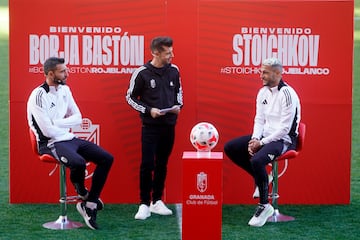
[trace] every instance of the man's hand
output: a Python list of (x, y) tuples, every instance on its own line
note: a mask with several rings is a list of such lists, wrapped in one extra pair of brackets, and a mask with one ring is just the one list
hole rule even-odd
[(256, 138), (254, 138), (250, 140), (248, 144), (248, 151), (251, 156), (253, 156), (261, 147), (262, 146), (260, 140)]
[(151, 108), (150, 113), (153, 118), (156, 118), (165, 114), (166, 113), (162, 113), (161, 114), (160, 109), (156, 108)]
[(175, 105), (171, 108), (173, 108), (170, 112), (175, 114), (179, 114), (180, 112), (180, 106), (179, 105)]

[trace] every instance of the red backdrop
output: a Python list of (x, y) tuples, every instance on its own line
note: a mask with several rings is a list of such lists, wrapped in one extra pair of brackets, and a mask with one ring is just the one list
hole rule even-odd
[[(137, 113), (126, 104), (125, 97), (131, 72), (145, 61), (150, 60), (149, 43), (152, 37), (159, 35), (171, 35), (174, 39), (174, 63), (180, 67), (184, 91), (184, 107), (179, 118), (177, 129), (176, 144), (170, 159), (165, 198), (167, 202), (181, 202), (182, 152), (194, 150), (189, 141), (190, 130), (197, 122), (206, 121), (213, 123), (220, 133), (220, 140), (214, 151), (221, 151), (225, 142), (240, 135), (250, 133), (255, 109), (255, 97), (261, 82), (257, 73), (261, 60), (274, 55), (283, 61), (285, 70), (284, 79), (296, 89), (301, 99), (302, 107), (302, 120), (308, 125), (304, 149), (298, 158), (290, 161), (288, 169), (280, 179), (281, 202), (300, 204), (327, 204), (350, 203), (351, 126), (352, 106), (353, 1), (226, 1), (184, 0), (179, 2), (159, 0), (122, 1), (78, 0), (63, 0), (55, 12), (49, 11), (45, 0), (10, 0), (10, 203), (45, 202), (56, 202), (58, 194), (58, 177), (46, 175), (53, 166), (39, 162), (31, 150), (27, 134), (26, 102), (31, 90), (44, 81), (41, 67), (44, 59), (51, 55), (65, 56), (71, 73), (68, 81), (84, 117), (92, 121), (90, 131), (83, 126), (79, 134), (89, 136), (115, 156), (115, 161), (102, 197), (106, 202), (119, 203), (138, 203), (138, 171), (140, 160), (140, 121)], [(253, 184), (251, 179), (224, 156), (223, 203), (253, 203), (252, 196)]]

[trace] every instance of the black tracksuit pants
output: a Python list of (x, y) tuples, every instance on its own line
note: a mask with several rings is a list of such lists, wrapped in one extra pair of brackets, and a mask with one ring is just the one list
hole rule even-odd
[(175, 125), (142, 125), (142, 135), (141, 139), (142, 143), (142, 156), (140, 170), (140, 203), (143, 204), (149, 205), (151, 201), (155, 202), (162, 198), (164, 189), (167, 172), (167, 166), (168, 160), (173, 148), (175, 136)]
[(260, 203), (264, 204), (268, 203), (268, 174), (266, 170), (266, 166), (275, 159), (279, 156), (287, 149), (284, 145), (283, 140), (276, 141), (266, 144), (257, 152), (253, 156), (249, 155), (248, 150), (248, 143), (251, 139), (251, 135), (247, 135), (245, 136), (239, 137), (229, 141), (225, 144), (224, 149), (225, 154), (237, 165), (241, 167), (253, 177), (256, 185), (258, 186), (260, 195)]
[(55, 142), (53, 146), (50, 149), (55, 158), (62, 162), (66, 167), (70, 168), (70, 179), (76, 188), (78, 193), (80, 194), (85, 191), (85, 178), (86, 162), (93, 162), (96, 166), (92, 177), (92, 181), (87, 201), (93, 202), (97, 202), (106, 181), (109, 172), (113, 162), (113, 156), (95, 143), (85, 140), (77, 138), (73, 138), (72, 140), (67, 141)]

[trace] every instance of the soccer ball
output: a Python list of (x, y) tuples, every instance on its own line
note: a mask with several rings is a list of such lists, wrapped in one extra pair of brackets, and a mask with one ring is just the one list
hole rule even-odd
[(215, 147), (218, 142), (219, 136), (217, 129), (210, 123), (206, 122), (200, 122), (193, 127), (190, 134), (190, 141), (195, 148), (199, 151), (209, 151)]

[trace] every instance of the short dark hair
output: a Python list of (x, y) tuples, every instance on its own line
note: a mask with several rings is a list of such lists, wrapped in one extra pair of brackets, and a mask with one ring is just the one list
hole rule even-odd
[(49, 71), (53, 71), (56, 70), (57, 65), (59, 64), (63, 64), (65, 63), (65, 59), (63, 58), (53, 57), (48, 58), (44, 63), (43, 66), (44, 70), (44, 74), (47, 75)]
[(172, 47), (173, 43), (173, 41), (171, 37), (165, 36), (159, 36), (161, 37), (156, 37), (152, 39), (150, 47), (152, 52), (157, 51), (161, 52), (165, 50), (164, 49), (163, 46), (170, 47)]

